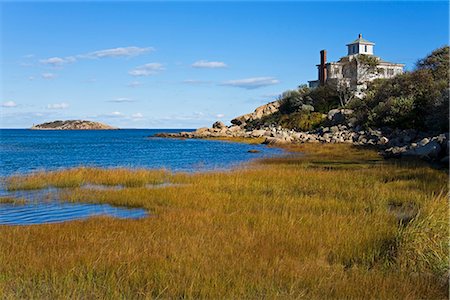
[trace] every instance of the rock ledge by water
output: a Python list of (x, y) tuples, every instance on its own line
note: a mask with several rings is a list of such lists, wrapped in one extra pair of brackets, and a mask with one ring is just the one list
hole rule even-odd
[[(380, 129), (363, 128), (353, 125), (349, 117), (353, 111), (342, 109), (334, 109), (327, 114), (327, 125), (308, 132), (297, 131), (284, 128), (275, 125), (252, 127), (246, 126), (246, 122), (250, 119), (258, 119), (262, 115), (254, 115), (250, 118), (239, 117), (233, 120), (231, 126), (227, 126), (221, 122), (215, 122), (211, 128), (204, 127), (192, 132), (166, 133), (161, 133), (154, 135), (157, 137), (206, 139), (211, 138), (264, 138), (263, 144), (274, 145), (279, 145), (309, 143), (348, 143), (360, 146), (367, 146), (374, 147), (380, 150), (381, 154), (387, 158), (400, 157), (415, 157), (442, 164), (444, 167), (448, 167), (450, 146), (449, 133), (428, 133), (412, 129), (404, 130), (386, 128)], [(234, 121), (239, 118), (240, 122)]]
[(118, 128), (105, 124), (98, 122), (89, 121), (83, 120), (56, 120), (56, 121), (39, 124), (31, 127), (32, 130), (113, 130)]

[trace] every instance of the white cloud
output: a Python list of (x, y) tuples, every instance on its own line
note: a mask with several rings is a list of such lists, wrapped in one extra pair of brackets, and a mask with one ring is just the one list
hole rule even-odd
[(116, 118), (121, 118), (126, 116), (122, 113), (118, 111), (113, 111), (115, 112), (112, 112), (101, 116)]
[(97, 58), (118, 57), (129, 57), (141, 55), (141, 54), (153, 51), (156, 49), (149, 47), (144, 48), (131, 46), (132, 47), (119, 47), (117, 48), (107, 49), (91, 52), (83, 55), (79, 55), (79, 57), (88, 58)]
[(56, 78), (56, 75), (52, 73), (42, 73), (41, 76), (43, 79), (48, 79), (48, 80)]
[(31, 67), (34, 65), (32, 63), (22, 62), (18, 64), (22, 67)]
[(15, 107), (18, 105), (13, 101), (6, 101), (2, 103), (1, 106), (3, 107), (12, 108), (10, 107)]
[(128, 87), (137, 87), (141, 85), (142, 85), (142, 83), (138, 81), (134, 81), (127, 84)]
[(201, 112), (195, 112), (194, 111), (193, 116), (197, 118), (201, 118), (205, 116), (205, 113)]
[(195, 68), (224, 68), (228, 66), (223, 62), (214, 61), (200, 60), (201, 61), (194, 62), (191, 66)]
[(248, 89), (254, 89), (271, 85), (278, 84), (280, 80), (278, 80), (273, 77), (255, 77), (251, 78), (248, 78), (236, 80), (232, 80), (224, 82), (220, 85), (226, 86), (230, 86), (243, 88)]
[(124, 103), (134, 102), (134, 100), (129, 98), (123, 97), (119, 98), (118, 98), (111, 100), (107, 101), (109, 102), (122, 103)]
[(69, 106), (70, 105), (64, 102), (61, 103), (49, 104), (47, 105), (47, 109), (67, 109)]
[(72, 56), (70, 56), (65, 58), (57, 57), (53, 57), (45, 59), (42, 59), (39, 61), (40, 63), (50, 65), (55, 67), (58, 66), (62, 66), (63, 64), (75, 62), (76, 60), (76, 58)]
[(186, 79), (188, 80), (183, 80), (183, 83), (188, 84), (205, 84), (210, 83), (210, 81), (202, 80), (190, 79)]
[(97, 59), (115, 57), (131, 57), (140, 55), (149, 52), (156, 50), (151, 47), (144, 47), (146, 48), (131, 46), (129, 47), (121, 47), (101, 50), (95, 51), (89, 53), (76, 55), (72, 56), (62, 57), (52, 57), (44, 59), (39, 60), (39, 62), (46, 65), (50, 65), (54, 67), (60, 67), (65, 64), (69, 63), (73, 63), (79, 59)]
[(226, 116), (223, 114), (217, 114), (216, 117), (218, 118), (222, 118)]
[(157, 74), (159, 71), (163, 71), (164, 69), (163, 65), (159, 63), (150, 63), (136, 67), (128, 72), (131, 76), (148, 76)]
[(193, 113), (185, 115), (173, 115), (162, 117), (161, 120), (172, 120), (183, 121), (198, 120), (202, 120), (208, 117), (205, 113), (201, 112), (193, 112)]
[(131, 117), (131, 118), (135, 120), (141, 119), (145, 118), (144, 117), (142, 113), (134, 113), (136, 114), (132, 114)]

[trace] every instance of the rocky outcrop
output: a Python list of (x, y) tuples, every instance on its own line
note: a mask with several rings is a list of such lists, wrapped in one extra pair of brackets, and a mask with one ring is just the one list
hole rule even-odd
[(119, 129), (102, 123), (90, 121), (80, 120), (67, 120), (65, 121), (59, 120), (50, 122), (35, 125), (30, 129), (35, 130), (108, 130)]
[(224, 123), (220, 121), (216, 121), (212, 126), (212, 128), (220, 129), (225, 128), (227, 127)]
[(397, 157), (401, 156), (406, 157), (416, 157), (430, 161), (438, 161), (448, 166), (449, 156), (449, 133), (444, 133), (439, 135), (423, 137), (425, 135), (418, 135), (418, 138), (412, 138), (409, 136), (401, 142), (397, 141), (384, 151), (385, 156), (390, 157)]
[(274, 113), (279, 111), (279, 108), (281, 104), (280, 101), (274, 101), (256, 108), (254, 112), (240, 116), (230, 121), (233, 125), (244, 126), (249, 122), (261, 119), (262, 117), (273, 114)]
[(333, 109), (328, 112), (327, 117), (328, 125), (335, 126), (333, 125), (346, 124), (352, 126), (354, 122), (354, 121), (351, 117), (353, 113), (353, 110), (349, 109)]
[(308, 132), (299, 132), (278, 127), (272, 126), (256, 129), (248, 130), (244, 127), (234, 125), (222, 127), (217, 125), (212, 128), (203, 127), (191, 132), (169, 133), (157, 134), (158, 137), (189, 138), (231, 138), (235, 137), (248, 138), (264, 138), (263, 144), (272, 145), (279, 145), (309, 143), (345, 143), (362, 146), (371, 146), (379, 149), (386, 158), (405, 156), (403, 157), (415, 157), (435, 162), (440, 162), (448, 167), (449, 153), (449, 134), (447, 133), (433, 136), (426, 133), (410, 130), (370, 129), (364, 130), (343, 125), (338, 125), (326, 127), (322, 127), (316, 130)]
[(448, 167), (449, 157), (449, 133), (435, 135), (415, 130), (395, 130), (387, 128), (379, 129), (364, 129), (353, 125), (353, 111), (348, 109), (334, 109), (329, 111), (324, 126), (310, 132), (301, 132), (287, 129), (273, 125), (259, 125), (255, 127), (248, 123), (279, 111), (280, 102), (276, 101), (257, 108), (255, 112), (238, 117), (231, 121), (232, 125), (228, 126), (219, 121), (215, 122), (211, 128), (204, 127), (191, 132), (169, 133), (156, 134), (156, 136), (163, 137), (186, 138), (264, 138), (263, 143), (269, 145), (283, 145), (295, 143), (347, 143), (362, 146), (377, 147), (386, 158), (397, 157), (415, 157), (429, 161), (441, 163)]

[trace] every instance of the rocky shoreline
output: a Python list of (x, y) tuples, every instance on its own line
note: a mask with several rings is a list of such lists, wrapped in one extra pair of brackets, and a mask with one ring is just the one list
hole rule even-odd
[(355, 145), (375, 147), (380, 150), (381, 154), (386, 158), (401, 157), (414, 157), (426, 160), (432, 162), (437, 162), (448, 168), (449, 160), (449, 133), (434, 134), (412, 130), (402, 130), (386, 128), (380, 129), (362, 129), (357, 126), (353, 126), (346, 116), (351, 114), (348, 110), (331, 110), (327, 116), (327, 121), (330, 126), (324, 126), (312, 131), (304, 132), (286, 129), (281, 127), (269, 126), (251, 129), (245, 127), (245, 123), (238, 125), (235, 124), (228, 126), (219, 121), (214, 123), (211, 128), (204, 127), (192, 132), (168, 133), (155, 134), (156, 137), (173, 138), (193, 138), (197, 139), (220, 138), (264, 138), (263, 144), (274, 145), (282, 145), (308, 143), (347, 143)]

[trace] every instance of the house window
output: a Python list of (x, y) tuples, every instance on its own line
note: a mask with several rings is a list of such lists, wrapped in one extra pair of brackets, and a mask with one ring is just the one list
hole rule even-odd
[(356, 47), (354, 44), (353, 46), (352, 49), (353, 47), (352, 52), (355, 53), (356, 53)]
[(368, 52), (367, 45), (365, 45), (365, 52), (367, 53)]
[(388, 70), (387, 68), (387, 72), (388, 76), (393, 76), (394, 74), (394, 69), (389, 68)]

